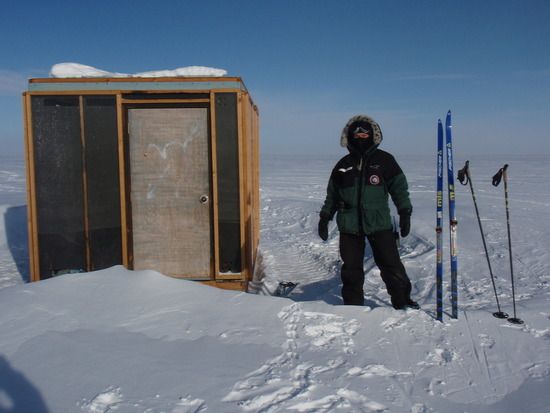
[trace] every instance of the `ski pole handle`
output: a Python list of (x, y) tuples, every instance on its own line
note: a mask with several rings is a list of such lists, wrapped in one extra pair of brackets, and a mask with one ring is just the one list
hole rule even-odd
[(492, 181), (493, 186), (497, 187), (500, 183), (503, 175), (507, 169), (508, 168), (508, 164), (506, 164), (493, 176)]
[(457, 178), (462, 185), (467, 185), (469, 182), (469, 161), (468, 159), (465, 163), (464, 167), (458, 171), (458, 175)]

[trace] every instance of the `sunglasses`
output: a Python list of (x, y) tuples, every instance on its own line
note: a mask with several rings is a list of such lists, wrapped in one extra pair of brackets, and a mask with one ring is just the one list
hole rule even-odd
[(370, 132), (362, 127), (358, 127), (354, 132), (353, 134), (355, 138), (364, 139), (366, 139), (370, 137)]

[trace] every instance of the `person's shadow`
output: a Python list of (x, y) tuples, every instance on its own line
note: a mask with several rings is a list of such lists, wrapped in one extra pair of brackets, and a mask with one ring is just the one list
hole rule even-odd
[(23, 374), (13, 369), (9, 363), (4, 357), (0, 355), (0, 413), (48, 413), (49, 411), (39, 391), (27, 380)]

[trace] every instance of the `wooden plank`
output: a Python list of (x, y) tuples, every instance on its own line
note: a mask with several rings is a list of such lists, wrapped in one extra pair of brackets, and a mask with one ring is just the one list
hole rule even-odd
[[(37, 90), (25, 92), (32, 96), (38, 96), (45, 95), (49, 96), (66, 95), (84, 95), (82, 96), (91, 95), (116, 95), (120, 94), (125, 95), (132, 95), (135, 91), (145, 95), (150, 94), (166, 94), (166, 95), (183, 93), (188, 94), (193, 94), (202, 95), (209, 94), (211, 90), (205, 89), (204, 90), (198, 89), (189, 89), (178, 89), (147, 90), (139, 90), (137, 91), (121, 89), (107, 89), (95, 90), (91, 89), (77, 90), (45, 90), (43, 91)], [(128, 99), (131, 103), (136, 103), (142, 101), (137, 99)], [(197, 100), (193, 99), (193, 103)], [(234, 90), (238, 92), (238, 89)], [(162, 101), (166, 101), (161, 99), (160, 99)]]
[(177, 81), (165, 82), (152, 81), (147, 83), (138, 82), (118, 83), (98, 81), (94, 82), (80, 82), (76, 83), (72, 82), (56, 83), (29, 83), (29, 91), (33, 92), (44, 91), (73, 91), (73, 93), (82, 90), (96, 91), (101, 90), (123, 90), (129, 93), (146, 90), (152, 91), (181, 90), (205, 90), (209, 91), (213, 89), (236, 90), (242, 90), (242, 83), (230, 81), (216, 83), (214, 82), (179, 82)]
[(36, 214), (36, 204), (34, 164), (34, 157), (32, 137), (32, 117), (30, 95), (24, 92), (23, 97), (24, 118), (25, 148), (27, 187), (27, 217), (28, 235), (29, 257), (29, 269), (31, 281), (40, 281), (39, 265), (37, 225)]
[(252, 121), (251, 128), (252, 139), (253, 167), (252, 175), (253, 177), (253, 184), (252, 193), (254, 209), (253, 212), (253, 232), (252, 236), (253, 250), (253, 262), (256, 263), (259, 237), (259, 213), (260, 209), (259, 194), (259, 188), (260, 184), (258, 171), (259, 167), (258, 135), (257, 134), (257, 114), (251, 98), (248, 104), (250, 104)]
[(249, 132), (250, 152), (251, 159), (249, 164), (251, 169), (250, 174), (251, 183), (250, 192), (250, 196), (252, 203), (252, 211), (250, 211), (251, 231), (250, 235), (251, 251), (250, 250), (252, 262), (251, 268), (253, 273), (254, 264), (256, 260), (256, 250), (257, 246), (256, 241), (256, 235), (258, 231), (256, 216), (259, 209), (256, 194), (257, 196), (257, 189), (259, 185), (258, 178), (256, 174), (258, 159), (258, 154), (256, 150), (256, 136), (254, 132), (255, 116), (254, 109), (250, 95), (247, 95), (247, 102), (249, 118), (248, 123)]
[(105, 91), (107, 90), (46, 90), (44, 91), (31, 91), (25, 92), (32, 96), (63, 96), (67, 95), (72, 96), (78, 96), (83, 95), (81, 96), (92, 95), (115, 95), (119, 92), (115, 90), (111, 90)]
[[(32, 90), (25, 92), (33, 96), (38, 96), (42, 95), (53, 96), (57, 96), (68, 95), (72, 96), (79, 95), (119, 95), (117, 94), (128, 95), (137, 92), (145, 94), (177, 94), (181, 93), (202, 95), (212, 93), (236, 93), (241, 92), (241, 89), (230, 87), (232, 88), (217, 89), (190, 89), (180, 88), (151, 90), (147, 89), (133, 90), (116, 88), (108, 89), (85, 89), (63, 90), (58, 90), (54, 89), (50, 90)], [(132, 101), (132, 103), (138, 103), (139, 99), (127, 99)]]
[(218, 179), (217, 156), (217, 139), (215, 94), (212, 91), (210, 94), (210, 129), (211, 151), (211, 178), (212, 192), (213, 242), (213, 267), (212, 278), (219, 278), (220, 267), (219, 262), (220, 258), (219, 247), (219, 225), (218, 221), (219, 213), (218, 209), (219, 205), (218, 190)]
[(122, 99), (122, 104), (180, 104), (208, 103), (211, 101), (208, 99)]
[(79, 96), (80, 126), (80, 136), (82, 148), (81, 157), (82, 155), (82, 174), (83, 196), (84, 231), (86, 266), (87, 271), (91, 271), (91, 256), (89, 234), (89, 223), (88, 200), (87, 170), (85, 153), (86, 151), (85, 126), (84, 111), (84, 103), (83, 96)]
[(261, 204), (260, 193), (259, 188), (260, 190), (260, 147), (259, 124), (260, 120), (259, 117), (259, 113), (256, 106), (254, 106), (254, 131), (255, 153), (255, 160), (256, 158), (255, 169), (256, 182), (255, 189), (256, 210), (255, 217), (256, 224), (255, 241), (255, 254), (257, 254), (257, 249), (259, 245), (260, 223), (260, 210)]
[(196, 77), (103, 77), (59, 78), (33, 78), (29, 79), (29, 83), (101, 83), (125, 83), (132, 82), (141, 83), (164, 82), (210, 82), (214, 83), (219, 82), (226, 82), (230, 81), (243, 83), (241, 77), (218, 77), (198, 76)]
[(118, 146), (119, 170), (120, 198), (121, 230), (122, 256), (123, 265), (129, 269), (128, 233), (127, 209), (128, 209), (126, 196), (126, 192), (125, 153), (125, 148), (124, 141), (125, 131), (123, 119), (123, 111), (121, 94), (116, 94), (117, 118)]
[(237, 125), (238, 135), (239, 183), (240, 189), (239, 193), (240, 197), (240, 217), (241, 251), (241, 261), (243, 264), (242, 274), (245, 279), (248, 279), (249, 271), (246, 264), (247, 261), (246, 256), (246, 237), (245, 232), (246, 218), (245, 214), (246, 210), (246, 201), (245, 197), (246, 193), (246, 180), (244, 170), (246, 160), (244, 151), (243, 126), (242, 93), (237, 93)]
[(245, 234), (244, 251), (246, 258), (247, 273), (245, 275), (247, 279), (250, 279), (251, 271), (253, 263), (252, 252), (252, 248), (253, 236), (252, 238), (253, 226), (251, 216), (253, 209), (253, 203), (251, 190), (253, 184), (251, 175), (252, 169), (251, 144), (251, 135), (249, 127), (250, 125), (250, 117), (248, 101), (246, 93), (243, 93), (240, 102), (242, 112), (241, 115), (242, 120), (243, 148), (243, 164), (244, 172), (243, 181), (245, 202), (244, 203), (244, 228)]
[(246, 246), (250, 272), (249, 277), (253, 276), (259, 240), (259, 228), (260, 224), (259, 215), (260, 206), (259, 193), (259, 158), (257, 110), (249, 94), (245, 93), (243, 95), (243, 121), (245, 125), (246, 159), (247, 201), (247, 206), (248, 210), (246, 214), (247, 220), (246, 232), (247, 236), (247, 240)]
[(248, 105), (250, 117), (250, 122), (249, 126), (250, 130), (250, 140), (252, 161), (251, 164), (252, 171), (251, 172), (252, 184), (251, 191), (252, 203), (253, 207), (251, 219), (253, 223), (251, 236), (252, 240), (252, 259), (254, 263), (256, 258), (257, 238), (257, 234), (258, 230), (257, 225), (257, 213), (259, 209), (259, 205), (257, 201), (257, 190), (259, 183), (257, 173), (258, 156), (257, 149), (257, 137), (255, 131), (256, 116), (251, 98), (248, 95)]
[(200, 281), (200, 283), (206, 285), (218, 288), (227, 290), (242, 291), (246, 292), (248, 289), (248, 281), (239, 281)]
[(257, 141), (255, 131), (255, 114), (253, 105), (249, 95), (247, 95), (248, 109), (250, 118), (249, 122), (249, 126), (251, 153), (251, 179), (252, 181), (250, 190), (252, 202), (251, 220), (252, 224), (251, 242), (252, 272), (251, 278), (253, 275), (253, 270), (256, 258), (257, 243), (258, 223), (256, 218), (259, 210), (259, 206), (257, 198), (259, 183), (257, 173), (258, 156), (257, 149)]

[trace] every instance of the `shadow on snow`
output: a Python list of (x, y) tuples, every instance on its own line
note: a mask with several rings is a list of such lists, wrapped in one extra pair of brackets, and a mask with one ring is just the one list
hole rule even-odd
[(4, 215), (4, 221), (8, 247), (18, 271), (23, 281), (28, 282), (30, 281), (29, 258), (28, 243), (27, 222), (27, 208), (24, 204), (23, 206), (16, 206), (8, 208)]

